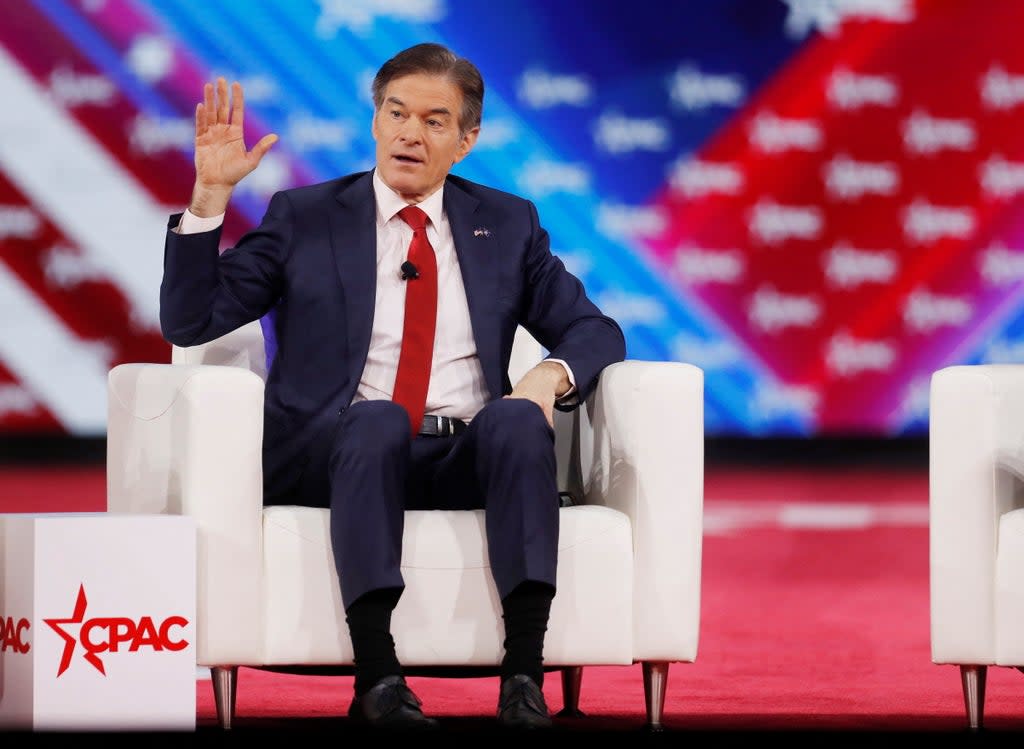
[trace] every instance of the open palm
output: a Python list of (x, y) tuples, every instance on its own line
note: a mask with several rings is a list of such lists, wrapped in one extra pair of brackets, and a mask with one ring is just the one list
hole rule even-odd
[(204, 100), (197, 105), (195, 117), (195, 163), (197, 184), (212, 190), (229, 190), (259, 165), (261, 159), (277, 140), (276, 134), (267, 134), (248, 151), (245, 146), (243, 126), (244, 118), (244, 99), (241, 85), (237, 82), (232, 84), (230, 103), (226, 79), (218, 78), (216, 84), (208, 83), (204, 85)]

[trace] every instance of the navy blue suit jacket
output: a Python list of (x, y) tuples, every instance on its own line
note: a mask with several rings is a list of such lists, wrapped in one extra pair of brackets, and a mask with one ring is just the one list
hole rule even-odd
[[(178, 224), (181, 214), (170, 217), (165, 243), (164, 270), (160, 294), (160, 319), (163, 336), (172, 344), (185, 347), (210, 341), (273, 311), (277, 349), (268, 374), (265, 393), (264, 484), (273, 484), (300, 465), (304, 447), (331, 428), (352, 400), (361, 377), (370, 342), (376, 287), (376, 212), (371, 171), (322, 183), (275, 193), (259, 226), (222, 254), (218, 252), (220, 230), (182, 236), (170, 230)], [(444, 202), (465, 287), (473, 332), (484, 377), (492, 399), (512, 391), (507, 372), (517, 324), (526, 328), (554, 358), (564, 359), (574, 372), (580, 403), (592, 390), (603, 367), (626, 356), (621, 328), (594, 305), (579, 282), (550, 251), (547, 232), (541, 227), (533, 202), (450, 175), (445, 183)]]

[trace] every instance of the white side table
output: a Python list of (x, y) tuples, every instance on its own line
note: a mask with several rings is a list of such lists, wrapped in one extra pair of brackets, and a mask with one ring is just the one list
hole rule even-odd
[(194, 520), (186, 516), (95, 513), (50, 513), (42, 514), (0, 514), (0, 730), (127, 730), (194, 731), (196, 726), (196, 668), (194, 638), (196, 586), (196, 549)]

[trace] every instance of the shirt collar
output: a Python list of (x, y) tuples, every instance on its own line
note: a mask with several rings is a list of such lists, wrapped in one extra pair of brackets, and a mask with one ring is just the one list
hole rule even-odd
[[(400, 196), (382, 181), (377, 170), (374, 170), (373, 183), (377, 208), (377, 213), (380, 224), (384, 225), (398, 214), (400, 210), (408, 205)], [(442, 186), (416, 205), (424, 211), (435, 228), (440, 226), (443, 209), (443, 201), (444, 183)]]

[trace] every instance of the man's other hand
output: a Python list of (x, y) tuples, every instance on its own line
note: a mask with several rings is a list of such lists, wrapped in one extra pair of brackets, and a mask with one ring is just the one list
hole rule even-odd
[(512, 391), (506, 398), (524, 398), (535, 402), (542, 410), (549, 425), (553, 428), (553, 415), (554, 403), (557, 397), (567, 392), (571, 385), (564, 367), (555, 362), (544, 361), (535, 366), (524, 375), (514, 387)]

